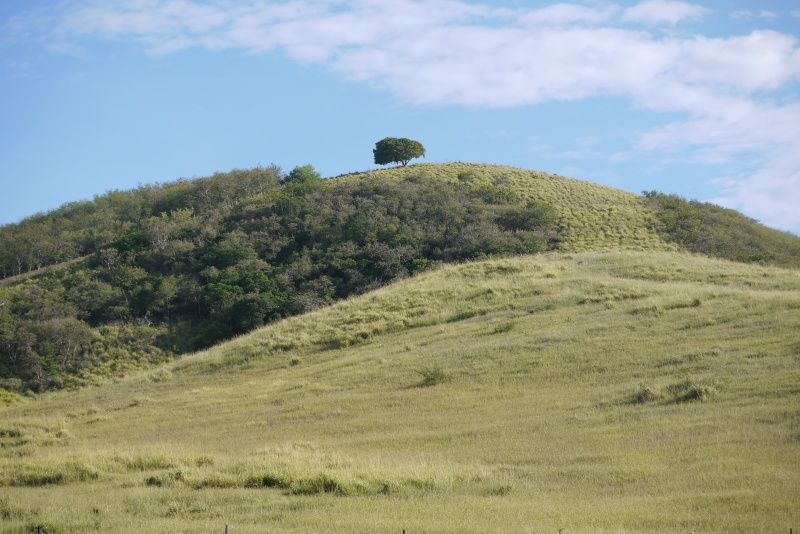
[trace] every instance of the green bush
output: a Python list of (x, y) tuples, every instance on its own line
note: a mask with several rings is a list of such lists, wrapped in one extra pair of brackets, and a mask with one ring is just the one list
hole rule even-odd
[(298, 183), (311, 182), (317, 180), (321, 180), (322, 177), (311, 164), (300, 166), (294, 167), (290, 173), (286, 177), (283, 182), (286, 183)]
[(690, 379), (687, 379), (683, 381), (669, 386), (667, 390), (675, 402), (679, 403), (696, 401), (703, 402), (709, 399), (717, 394), (717, 390), (712, 384), (702, 383), (697, 383)]
[(642, 404), (660, 399), (661, 396), (656, 388), (651, 386), (646, 386), (644, 385), (633, 395), (632, 402), (636, 404)]
[(416, 372), (422, 377), (422, 381), (417, 385), (420, 387), (430, 387), (449, 382), (452, 379), (450, 375), (444, 371), (440, 366), (432, 366), (420, 369)]

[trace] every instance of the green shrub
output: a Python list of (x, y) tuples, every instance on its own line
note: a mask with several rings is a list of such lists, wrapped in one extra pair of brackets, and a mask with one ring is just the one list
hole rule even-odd
[(449, 382), (451, 380), (451, 376), (438, 366), (424, 367), (416, 372), (422, 376), (422, 380), (418, 385), (421, 387), (429, 387)]
[(146, 478), (144, 485), (158, 487), (167, 486), (171, 486), (177, 483), (185, 481), (182, 471), (173, 472), (150, 476)]
[(661, 396), (656, 388), (651, 386), (646, 386), (644, 385), (633, 395), (632, 402), (636, 404), (642, 404), (653, 401), (658, 400)]
[(308, 164), (306, 165), (294, 167), (290, 173), (283, 180), (284, 183), (298, 183), (311, 182), (322, 179), (321, 173), (317, 172), (313, 165)]
[(702, 383), (697, 383), (689, 379), (683, 381), (669, 386), (667, 390), (676, 403), (699, 401), (703, 402), (716, 395), (718, 390), (712, 384)]
[(324, 493), (347, 494), (352, 493), (348, 487), (335, 478), (325, 473), (320, 473), (315, 476), (300, 478), (292, 482), (290, 489), (291, 492), (298, 495), (311, 495)]
[(21, 379), (17, 378), (2, 378), (0, 381), (0, 388), (13, 392), (22, 392), (23, 383)]

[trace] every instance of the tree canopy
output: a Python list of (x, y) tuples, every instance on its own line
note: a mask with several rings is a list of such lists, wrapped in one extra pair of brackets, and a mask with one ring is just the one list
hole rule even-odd
[(401, 163), (402, 166), (406, 166), (411, 159), (425, 156), (425, 149), (422, 144), (417, 141), (405, 138), (397, 138), (387, 137), (376, 143), (376, 147), (373, 151), (375, 164), (384, 165), (391, 163)]
[(322, 177), (319, 172), (317, 172), (313, 165), (308, 164), (301, 166), (296, 166), (283, 180), (284, 183), (299, 183), (310, 182), (322, 179)]

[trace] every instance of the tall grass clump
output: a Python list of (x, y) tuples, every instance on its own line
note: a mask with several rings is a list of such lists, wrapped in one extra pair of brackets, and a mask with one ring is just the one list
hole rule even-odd
[(63, 485), (72, 483), (97, 480), (100, 475), (98, 470), (81, 459), (73, 459), (61, 462), (19, 461), (12, 466), (6, 466), (0, 474), (0, 486), (25, 486), (32, 487), (54, 485)]
[(418, 385), (421, 387), (430, 387), (449, 382), (452, 380), (452, 376), (439, 366), (427, 366), (416, 371), (423, 378)]

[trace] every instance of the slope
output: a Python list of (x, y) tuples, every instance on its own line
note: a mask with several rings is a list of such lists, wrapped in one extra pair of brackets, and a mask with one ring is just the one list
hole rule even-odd
[[(617, 189), (582, 180), (566, 178), (558, 175), (506, 166), (455, 162), (446, 164), (420, 164), (370, 172), (367, 176), (391, 176), (398, 180), (406, 180), (413, 176), (426, 180), (465, 182), (478, 190), (484, 189), (488, 195), (499, 194), (495, 188), (505, 191), (521, 203), (538, 200), (553, 206), (558, 211), (559, 219), (560, 250), (573, 251), (619, 249), (630, 250), (677, 250), (676, 246), (668, 243), (654, 229), (654, 217), (640, 196)], [(355, 174), (356, 179), (363, 174)]]
[(673, 253), (588, 252), (517, 257), (445, 266), (311, 313), (281, 321), (224, 344), (146, 373), (81, 391), (48, 393), (31, 403), (0, 409), (0, 510), (6, 532), (27, 532), (42, 524), (48, 532), (212, 532), (229, 524), (232, 532), (558, 532), (778, 531), (797, 526), (800, 494), (800, 344), (800, 274), (794, 270), (732, 263)]
[(690, 251), (753, 263), (800, 267), (800, 238), (769, 229), (730, 210), (655, 193), (643, 197), (599, 185), (540, 172), (493, 165), (450, 163), (387, 169), (323, 180), (310, 166), (299, 167), (286, 175), (276, 166), (218, 173), (211, 177), (110, 192), (91, 201), (67, 204), (58, 210), (0, 228), (0, 270), (6, 278), (0, 285), (0, 389), (7, 400), (26, 392), (81, 387), (109, 377), (148, 368), (239, 335), (283, 317), (300, 314), (404, 278), (439, 263), (558, 250), (568, 252), (589, 250)]

